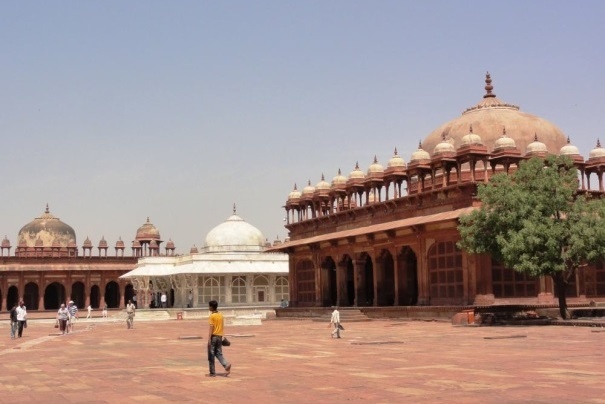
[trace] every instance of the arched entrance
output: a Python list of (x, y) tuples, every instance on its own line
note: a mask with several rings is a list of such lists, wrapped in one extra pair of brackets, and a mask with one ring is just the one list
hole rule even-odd
[(128, 301), (133, 301), (133, 297), (135, 293), (134, 294), (134, 289), (133, 285), (129, 283), (129, 284), (126, 285), (124, 295), (124, 299), (125, 303), (128, 303)]
[(100, 306), (100, 289), (98, 285), (94, 285), (91, 287), (90, 296), (90, 305), (94, 308), (98, 309)]
[(24, 298), (23, 298), (27, 310), (38, 310), (39, 302), (39, 289), (37, 284), (33, 282), (30, 282), (25, 285), (24, 294)]
[(61, 284), (57, 282), (54, 282), (46, 287), (44, 295), (44, 309), (49, 310), (58, 309), (61, 303), (65, 303), (66, 297), (65, 287)]
[(408, 246), (402, 248), (397, 258), (398, 262), (398, 300), (399, 298), (398, 305), (409, 306), (417, 304), (418, 300), (417, 262), (417, 257), (413, 250)]
[(19, 295), (17, 286), (12, 286), (8, 287), (7, 300), (7, 310), (11, 310), (14, 306), (18, 304)]
[(85, 287), (83, 283), (81, 282), (75, 282), (72, 286), (71, 300), (73, 300), (77, 308), (83, 309), (85, 306)]
[(322, 294), (323, 306), (333, 306), (337, 305), (337, 286), (336, 265), (332, 257), (326, 257), (322, 263), (321, 267), (322, 273)]
[(380, 306), (393, 306), (395, 303), (395, 289), (394, 266), (394, 262), (393, 257), (389, 251), (385, 249), (386, 250), (382, 250), (377, 260), (377, 268), (376, 274), (377, 290), (378, 294), (377, 299), (377, 304)]
[(106, 284), (105, 290), (105, 302), (109, 308), (119, 308), (120, 302), (120, 293), (119, 286), (116, 281), (111, 281)]

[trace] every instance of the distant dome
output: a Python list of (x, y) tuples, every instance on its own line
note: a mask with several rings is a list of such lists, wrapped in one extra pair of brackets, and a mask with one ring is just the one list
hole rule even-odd
[(142, 226), (138, 228), (136, 235), (135, 240), (142, 241), (160, 240), (160, 234), (158, 229), (150, 222), (149, 217), (147, 217), (147, 221)]
[(451, 139), (447, 140), (445, 135), (442, 135), (442, 139), (441, 142), (436, 145), (433, 151), (433, 155), (438, 155), (446, 153), (454, 153), (456, 152), (455, 148), (453, 144), (453, 139)]
[[(30, 247), (38, 246), (51, 247), (55, 241), (62, 247), (67, 247), (71, 243), (75, 244), (76, 240), (76, 235), (74, 229), (51, 214), (47, 205), (44, 214), (36, 218), (31, 222), (22, 227), (17, 235), (21, 246), (25, 244)], [(37, 240), (41, 240), (37, 244)]]
[(561, 148), (559, 154), (563, 156), (579, 156), (580, 154), (579, 149), (575, 146), (571, 144), (570, 139), (568, 136), (567, 140), (567, 144)]
[(234, 206), (233, 213), (228, 219), (211, 230), (207, 235), (205, 241), (204, 251), (209, 253), (224, 252), (235, 252), (264, 251), (265, 239), (260, 230), (246, 222), (242, 218), (237, 215)]
[(548, 153), (548, 150), (546, 144), (538, 140), (537, 134), (535, 134), (534, 137), (534, 141), (527, 146), (526, 151), (526, 155), (535, 154), (543, 154)]
[(168, 249), (175, 249), (175, 244), (170, 238), (169, 240), (166, 244), (165, 248)]
[(524, 151), (533, 140), (535, 132), (540, 134), (541, 140), (546, 146), (548, 150), (557, 151), (566, 144), (566, 137), (558, 127), (545, 119), (520, 111), (518, 106), (506, 103), (499, 99), (492, 92), (493, 88), (490, 73), (486, 74), (485, 87), (486, 93), (480, 103), (463, 112), (461, 116), (442, 125), (433, 131), (422, 143), (425, 150), (433, 150), (441, 140), (442, 135), (453, 139), (457, 145), (471, 125), (476, 132), (480, 134), (484, 145), (490, 150), (495, 149), (495, 144), (500, 136), (503, 127), (506, 127), (518, 148)]
[(323, 172), (321, 178), (320, 182), (317, 183), (315, 187), (315, 190), (328, 190), (330, 189), (330, 185), (327, 181), (326, 183), (325, 178)]
[(353, 171), (350, 173), (349, 178), (350, 179), (363, 179), (365, 178), (365, 174), (363, 172), (360, 168), (358, 163), (356, 163), (356, 165)]
[(462, 137), (461, 146), (482, 145), (483, 145), (483, 143), (481, 137), (473, 132), (473, 128), (470, 124), (469, 132), (468, 134)]
[(297, 186), (295, 183), (294, 186), (293, 190), (289, 193), (288, 200), (289, 201), (297, 201), (299, 200), (301, 196), (301, 192), (299, 190), (298, 192)]
[(108, 244), (103, 235), (102, 238), (99, 243), (98, 247), (101, 248), (107, 248), (108, 246)]
[(374, 158), (373, 162), (369, 167), (366, 174), (371, 175), (376, 174), (380, 174), (384, 172), (384, 169), (382, 165), (378, 163), (377, 157), (375, 155)]
[(348, 179), (344, 176), (343, 176), (341, 171), (339, 167), (337, 175), (332, 179), (332, 186), (339, 185), (345, 185), (347, 180)]
[(302, 196), (312, 196), (315, 190), (315, 188), (311, 185), (311, 181), (309, 179), (308, 182), (307, 186), (304, 187), (302, 192)]
[(406, 167), (406, 164), (404, 160), (398, 153), (396, 148), (395, 148), (393, 157), (388, 161), (387, 168), (400, 167)]
[(496, 140), (493, 151), (495, 152), (505, 150), (511, 149), (515, 149), (517, 148), (514, 139), (508, 137), (506, 133), (506, 129), (504, 127), (502, 135)]
[(589, 152), (589, 160), (592, 159), (598, 158), (605, 157), (605, 148), (601, 148), (600, 140), (597, 140), (597, 144), (596, 147)]
[(419, 148), (414, 152), (412, 154), (410, 160), (411, 164), (413, 162), (425, 160), (430, 160), (430, 156), (428, 152), (427, 152), (423, 149), (421, 144), (419, 144)]
[(10, 242), (5, 234), (5, 238), (2, 240), (1, 247), (4, 248), (9, 248), (11, 247)]
[(125, 248), (125, 244), (123, 240), (122, 240), (120, 236), (119, 239), (116, 243), (115, 248)]

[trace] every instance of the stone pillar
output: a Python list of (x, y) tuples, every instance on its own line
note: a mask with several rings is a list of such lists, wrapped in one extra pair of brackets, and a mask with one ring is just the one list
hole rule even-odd
[[(225, 294), (225, 304), (230, 305), (228, 304), (232, 304), (232, 285), (233, 279), (232, 275), (226, 275), (225, 278), (225, 289), (226, 287)], [(246, 285), (248, 283), (247, 279), (246, 281)]]
[(373, 280), (373, 289), (374, 293), (373, 306), (385, 305), (383, 304), (381, 295), (379, 295), (379, 289), (381, 289), (384, 281), (384, 270), (382, 262), (377, 260), (372, 264)]
[(274, 275), (269, 275), (269, 287), (268, 294), (269, 294), (268, 298), (268, 302), (272, 304), (276, 304), (275, 288), (276, 280), (276, 276)]
[(247, 299), (246, 299), (249, 304), (253, 304), (255, 299), (254, 297), (253, 276), (254, 275), (246, 275), (246, 293)]
[(340, 306), (348, 306), (348, 294), (346, 285), (346, 281), (347, 261), (341, 262), (337, 264), (336, 271), (337, 295), (337, 304)]
[(365, 266), (365, 260), (359, 260), (355, 259), (357, 260), (353, 260), (354, 272), (355, 298), (354, 306), (363, 306), (367, 298), (365, 291), (366, 281), (365, 277), (363, 273)]

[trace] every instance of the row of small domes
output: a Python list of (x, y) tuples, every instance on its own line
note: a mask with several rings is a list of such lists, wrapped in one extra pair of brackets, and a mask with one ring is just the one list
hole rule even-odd
[[(0, 248), (12, 248), (10, 241), (6, 235), (0, 244)], [(121, 237), (115, 244), (115, 249), (125, 249), (125, 244)], [(108, 243), (103, 236), (98, 245), (98, 248), (108, 248)], [(92, 241), (87, 237), (82, 246), (84, 248), (93, 248)], [(175, 249), (175, 243), (170, 239), (166, 244), (165, 249)], [(44, 242), (39, 236), (35, 242), (35, 247), (44, 247)], [(51, 245), (51, 248), (59, 248), (63, 247), (58, 240), (54, 240)], [(149, 244), (149, 249), (159, 248), (158, 244), (156, 240), (152, 240)], [(18, 247), (23, 248), (28, 247), (27, 243), (24, 238), (19, 241)], [(137, 240), (132, 241), (132, 248), (141, 248), (141, 243)], [(66, 247), (69, 248), (77, 248), (76, 242), (70, 241)]]
[[(362, 180), (393, 171), (405, 170), (407, 165), (395, 148), (393, 157), (388, 161), (386, 170), (379, 164), (376, 156), (367, 171), (367, 175), (361, 170), (357, 162), (354, 169), (346, 178), (339, 169), (331, 184), (326, 181), (323, 173), (320, 181), (313, 187), (309, 179), (307, 186), (303, 188), (302, 192), (298, 190), (296, 183), (287, 200), (298, 199), (303, 195), (311, 194), (318, 190), (329, 190), (334, 186), (345, 185), (350, 180)], [(498, 152), (517, 148), (515, 141), (506, 135), (506, 131), (504, 128), (502, 136), (495, 141), (493, 152)], [(474, 133), (471, 126), (469, 133), (462, 138), (458, 151), (466, 147), (475, 146), (484, 146), (480, 136)], [(542, 153), (548, 153), (547, 145), (539, 141), (537, 134), (534, 139), (526, 148), (526, 156)], [(452, 153), (456, 154), (457, 150), (451, 142), (443, 138), (441, 142), (436, 145), (433, 151), (434, 156)], [(581, 157), (578, 148), (570, 142), (569, 136), (566, 143), (559, 151), (560, 156)], [(430, 155), (419, 143), (419, 148), (411, 156), (410, 163), (431, 159)], [(601, 147), (600, 140), (597, 140), (596, 147), (589, 152), (589, 161), (605, 157), (605, 148)]]

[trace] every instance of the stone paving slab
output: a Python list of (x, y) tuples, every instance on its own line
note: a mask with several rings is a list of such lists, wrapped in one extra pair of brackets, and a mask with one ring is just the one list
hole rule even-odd
[[(24, 338), (11, 341), (7, 324), (0, 324), (0, 403), (131, 403), (196, 402), (246, 403), (267, 402), (292, 403), (335, 403), (346, 402), (397, 403), (404, 402), (427, 403), (447, 402), (456, 403), (605, 403), (605, 334), (594, 328), (545, 326), (527, 327), (457, 327), (441, 322), (379, 320), (346, 324), (342, 339), (331, 339), (329, 324), (306, 320), (293, 321), (269, 320), (258, 326), (231, 326), (226, 329), (233, 345), (224, 349), (225, 355), (233, 364), (231, 376), (207, 378), (206, 339), (207, 327), (205, 321), (192, 320), (137, 322), (133, 330), (127, 330), (124, 322), (91, 323), (79, 322), (73, 335), (57, 336), (51, 323), (32, 323), (24, 332)], [(179, 339), (183, 336), (201, 336), (203, 339)]]

